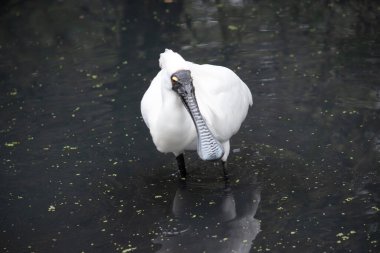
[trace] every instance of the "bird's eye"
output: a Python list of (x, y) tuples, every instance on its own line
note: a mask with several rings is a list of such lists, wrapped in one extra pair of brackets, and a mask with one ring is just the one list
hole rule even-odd
[(178, 82), (178, 78), (176, 76), (172, 76), (171, 78), (173, 82)]

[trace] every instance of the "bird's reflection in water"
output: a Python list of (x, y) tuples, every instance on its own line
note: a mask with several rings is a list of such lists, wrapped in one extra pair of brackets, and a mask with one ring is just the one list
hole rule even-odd
[(158, 252), (234, 252), (249, 252), (253, 241), (260, 230), (260, 221), (254, 218), (260, 201), (260, 188), (255, 184), (236, 187), (230, 187), (227, 183), (222, 186), (206, 186), (194, 183), (179, 182), (179, 185), (172, 203), (172, 214), (159, 223), (160, 231), (159, 235), (152, 241), (156, 244), (160, 244), (161, 247)]

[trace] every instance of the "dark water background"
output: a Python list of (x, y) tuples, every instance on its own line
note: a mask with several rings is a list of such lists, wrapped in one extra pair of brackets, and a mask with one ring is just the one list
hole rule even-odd
[[(155, 252), (159, 250), (171, 252), (315, 252), (379, 252), (380, 165), (380, 4), (376, 1), (176, 1), (66, 1), (2, 1), (0, 12), (0, 252)], [(177, 182), (175, 157), (157, 152), (140, 115), (139, 105), (142, 95), (159, 69), (158, 56), (166, 47), (176, 50), (190, 61), (223, 65), (233, 69), (249, 86), (253, 94), (254, 104), (238, 135), (232, 139), (232, 152), (229, 159), (232, 186), (224, 188), (220, 166), (199, 161), (194, 154), (187, 154), (187, 163), (190, 176), (186, 185)]]

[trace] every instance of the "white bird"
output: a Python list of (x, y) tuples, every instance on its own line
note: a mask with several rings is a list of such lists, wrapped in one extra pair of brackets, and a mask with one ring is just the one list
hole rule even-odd
[(159, 64), (161, 69), (152, 81), (141, 102), (141, 113), (146, 124), (149, 129), (154, 143), (159, 151), (165, 153), (172, 153), (176, 156), (178, 167), (182, 177), (186, 177), (186, 172), (183, 154), (185, 150), (196, 150), (201, 160), (222, 160), (224, 174), (227, 179), (225, 166), (230, 150), (230, 139), (239, 129), (247, 114), (249, 108), (252, 104), (252, 95), (246, 84), (231, 70), (225, 67), (207, 64), (201, 65), (187, 61), (180, 55), (167, 48), (164, 53), (160, 54)]

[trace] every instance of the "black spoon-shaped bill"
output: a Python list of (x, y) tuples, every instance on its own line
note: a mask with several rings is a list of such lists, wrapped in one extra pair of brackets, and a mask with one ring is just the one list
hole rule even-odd
[(224, 156), (224, 151), (223, 147), (219, 141), (212, 134), (203, 118), (198, 106), (190, 73), (190, 71), (186, 70), (180, 70), (175, 73), (171, 76), (174, 91), (177, 92), (190, 115), (194, 123), (196, 128), (198, 141), (197, 150), (199, 157), (203, 160), (211, 161), (220, 159)]

